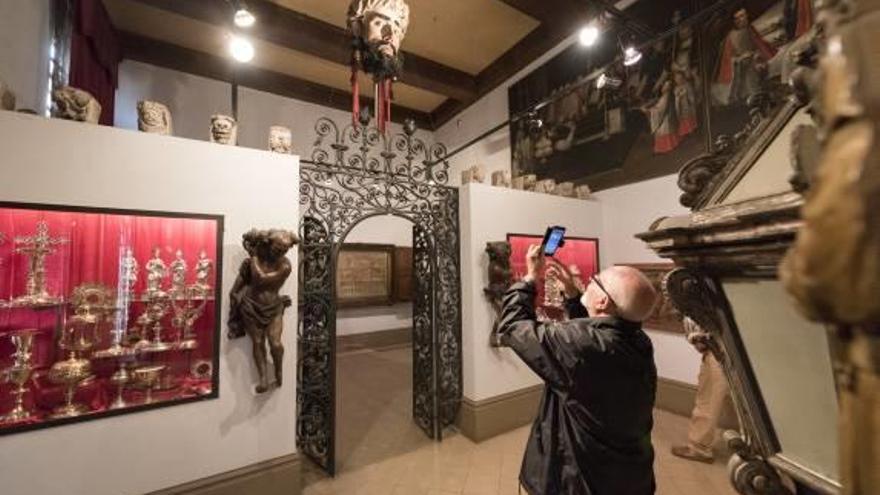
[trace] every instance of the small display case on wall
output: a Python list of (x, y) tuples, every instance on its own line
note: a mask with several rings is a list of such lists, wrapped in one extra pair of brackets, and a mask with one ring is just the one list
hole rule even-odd
[(0, 202), (0, 435), (217, 397), (223, 216), (40, 205)]

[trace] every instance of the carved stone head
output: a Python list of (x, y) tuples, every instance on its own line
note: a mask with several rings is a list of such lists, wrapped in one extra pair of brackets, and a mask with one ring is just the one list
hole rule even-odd
[(348, 10), (348, 27), (355, 38), (363, 57), (362, 63), (364, 70), (378, 79), (397, 78), (402, 67), (402, 58), (400, 54), (400, 48), (407, 31), (409, 22), (409, 6), (402, 0), (352, 0)]
[(0, 110), (5, 110), (14, 111), (15, 109), (16, 100), (15, 95), (12, 91), (10, 87), (0, 78)]
[(589, 199), (592, 193), (590, 187), (586, 184), (575, 187), (575, 194), (578, 199)]
[(535, 185), (534, 191), (539, 193), (550, 194), (554, 194), (556, 187), (556, 183), (554, 179), (542, 179), (544, 180), (537, 181)]
[(496, 242), (487, 242), (485, 250), (489, 259), (488, 274), (490, 285), (496, 284), (500, 284), (505, 286), (510, 283), (512, 275), (510, 263), (511, 247), (510, 243), (506, 241), (498, 241)]
[(52, 96), (53, 100), (53, 116), (56, 118), (94, 124), (98, 124), (102, 110), (101, 106), (91, 94), (81, 89), (65, 86), (54, 91)]
[(292, 133), (289, 128), (282, 126), (270, 126), (268, 145), (270, 151), (278, 153), (289, 154), (292, 152)]
[(138, 130), (149, 133), (164, 135), (172, 135), (172, 121), (169, 109), (163, 104), (158, 102), (145, 100), (138, 102), (137, 106), (138, 120)]
[(462, 185), (470, 183), (484, 183), (485, 176), (480, 165), (475, 165), (471, 167), (462, 171), (462, 180), (461, 178)]
[(493, 186), (500, 187), (511, 187), (510, 173), (506, 170), (502, 170), (493, 172), (491, 178)]
[(536, 186), (537, 182), (537, 176), (534, 174), (528, 174), (521, 176), (523, 183), (522, 189), (528, 191), (535, 191)]
[(210, 142), (233, 146), (237, 145), (237, 123), (234, 118), (226, 115), (216, 114), (211, 117), (210, 138)]
[(557, 184), (554, 193), (559, 196), (568, 197), (575, 197), (575, 188), (573, 182), (564, 182)]

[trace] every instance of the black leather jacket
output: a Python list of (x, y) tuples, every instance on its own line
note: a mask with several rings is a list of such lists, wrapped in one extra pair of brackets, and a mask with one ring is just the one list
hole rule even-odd
[(521, 484), (532, 495), (649, 495), (655, 492), (651, 435), (657, 375), (651, 342), (639, 324), (614, 317), (588, 318), (586, 310), (576, 298), (566, 301), (570, 322), (540, 324), (536, 321), (534, 283), (521, 282), (513, 285), (505, 296), (499, 331), (502, 339), (546, 384), (540, 408), (527, 444), (520, 475)]

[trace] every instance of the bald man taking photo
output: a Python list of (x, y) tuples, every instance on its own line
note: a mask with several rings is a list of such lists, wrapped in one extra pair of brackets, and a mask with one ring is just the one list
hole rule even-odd
[(656, 370), (651, 342), (641, 327), (641, 322), (650, 315), (657, 300), (657, 295), (650, 282), (640, 271), (629, 267), (612, 267), (592, 276), (584, 292), (580, 293), (569, 270), (549, 257), (546, 276), (556, 278), (564, 288), (569, 321), (538, 323), (535, 310), (535, 283), (544, 269), (545, 259), (540, 245), (532, 245), (527, 252), (527, 276), (511, 287), (505, 296), (499, 331), (503, 340), (546, 384), (539, 412), (531, 431), (520, 473), (520, 483), (530, 495), (647, 495), (655, 492), (653, 468), (654, 450), (651, 442), (652, 416), (656, 387)]

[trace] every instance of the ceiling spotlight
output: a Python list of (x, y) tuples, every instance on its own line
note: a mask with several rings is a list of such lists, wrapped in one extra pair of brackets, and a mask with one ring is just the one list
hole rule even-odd
[(642, 53), (638, 50), (632, 46), (630, 46), (625, 48), (624, 53), (624, 59), (623, 64), (626, 66), (631, 66), (639, 62), (642, 57)]
[(592, 23), (580, 29), (579, 38), (580, 44), (585, 47), (590, 47), (594, 45), (597, 41), (600, 35), (598, 27)]
[(248, 40), (240, 36), (232, 35), (229, 44), (229, 49), (232, 56), (236, 61), (244, 63), (251, 61), (253, 59), (255, 52), (253, 44)]
[(601, 89), (605, 87), (613, 88), (617, 88), (622, 85), (622, 81), (623, 80), (608, 76), (603, 72), (596, 81), (596, 85), (597, 89)]
[(234, 22), (236, 26), (243, 28), (247, 28), (252, 26), (256, 23), (256, 19), (246, 8), (239, 8), (234, 15)]

